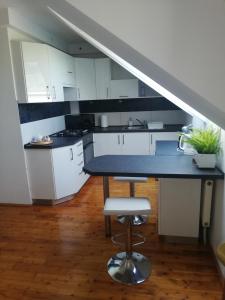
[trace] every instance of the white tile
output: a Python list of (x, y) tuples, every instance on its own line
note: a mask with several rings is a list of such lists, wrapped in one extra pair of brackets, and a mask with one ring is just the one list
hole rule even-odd
[(56, 117), (37, 121), (21, 124), (21, 130), (23, 142), (25, 144), (30, 142), (33, 136), (44, 135), (49, 135), (54, 133), (65, 129), (65, 123), (64, 116), (58, 116), (60, 117)]

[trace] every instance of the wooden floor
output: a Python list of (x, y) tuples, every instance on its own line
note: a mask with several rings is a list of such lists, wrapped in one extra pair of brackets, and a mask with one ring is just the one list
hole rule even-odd
[[(72, 201), (52, 207), (37, 206), (27, 207), (0, 206), (0, 299), (39, 300), (85, 300), (92, 299), (99, 300), (103, 299), (118, 300), (137, 300), (159, 299), (163, 300), (190, 299), (197, 300), (202, 299), (206, 300), (221, 299), (222, 289), (214, 261), (208, 248), (197, 245), (185, 245), (167, 244), (160, 242), (156, 233), (157, 229), (157, 183), (153, 179), (147, 184), (137, 184), (137, 195), (150, 197), (153, 208), (150, 224), (137, 228), (147, 236), (147, 242), (137, 250), (150, 258), (153, 266), (152, 275), (148, 281), (138, 286), (126, 286), (113, 282), (106, 272), (106, 264), (108, 259), (119, 250), (112, 245), (111, 240), (104, 237), (104, 227), (102, 213), (103, 203), (101, 178), (92, 178)], [(128, 185), (124, 183), (111, 183), (111, 195), (128, 195)], [(123, 230), (123, 226), (113, 221), (113, 232), (119, 232)]]

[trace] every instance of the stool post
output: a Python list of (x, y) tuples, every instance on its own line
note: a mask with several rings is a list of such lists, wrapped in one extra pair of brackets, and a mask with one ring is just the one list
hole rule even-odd
[(130, 182), (130, 195), (131, 197), (135, 197), (135, 183), (134, 182)]
[[(108, 176), (103, 176), (103, 190), (104, 204), (106, 200), (109, 196), (109, 180)], [(111, 237), (111, 217), (109, 216), (105, 216), (105, 233), (106, 237)]]
[(127, 234), (126, 249), (127, 258), (130, 258), (132, 255), (132, 226), (131, 221), (132, 223), (132, 217), (130, 216), (126, 216), (127, 224)]

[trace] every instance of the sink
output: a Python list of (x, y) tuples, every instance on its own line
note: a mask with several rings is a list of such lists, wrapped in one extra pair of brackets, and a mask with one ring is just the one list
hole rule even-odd
[(126, 126), (122, 129), (129, 130), (141, 130), (148, 129), (144, 126), (140, 126), (139, 125), (135, 126)]

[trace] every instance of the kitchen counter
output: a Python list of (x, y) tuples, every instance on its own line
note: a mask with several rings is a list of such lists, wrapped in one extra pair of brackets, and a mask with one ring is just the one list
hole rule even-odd
[(53, 141), (53, 143), (48, 145), (34, 145), (30, 143), (24, 145), (24, 148), (27, 149), (51, 149), (63, 147), (69, 146), (73, 145), (83, 139), (81, 138), (83, 137), (51, 137), (51, 138)]
[(177, 156), (184, 155), (183, 151), (181, 151), (177, 150), (178, 146), (178, 142), (176, 141), (156, 141), (156, 150), (155, 155), (158, 156)]
[[(133, 126), (133, 128), (129, 129), (128, 130), (128, 126), (122, 125), (124, 126), (110, 126), (105, 128), (99, 127), (94, 127), (93, 132), (96, 133), (111, 133), (130, 132), (177, 132), (182, 131), (181, 127), (182, 129), (183, 124), (175, 124), (171, 125), (164, 125), (164, 128), (162, 129), (153, 129), (143, 128), (139, 128), (140, 126)], [(134, 128), (136, 127), (136, 129)]]
[(84, 166), (83, 170), (87, 173), (91, 175), (104, 176), (123, 176), (146, 177), (169, 178), (179, 178), (208, 179), (224, 179), (224, 174), (218, 169), (199, 169), (193, 162), (192, 156), (183, 155), (177, 156), (162, 156), (140, 155), (103, 155), (95, 158), (86, 165)]

